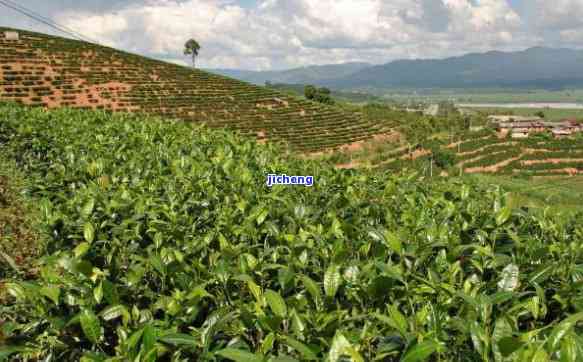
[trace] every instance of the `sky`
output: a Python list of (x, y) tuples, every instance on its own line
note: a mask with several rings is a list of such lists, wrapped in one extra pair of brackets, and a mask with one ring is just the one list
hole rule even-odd
[[(41, 0), (8, 0), (32, 10), (105, 45), (181, 64), (188, 64), (189, 59), (182, 54), (184, 43), (194, 37), (202, 46), (196, 65), (205, 68), (232, 68), (254, 70), (278, 70), (310, 65), (361, 62), (380, 64), (399, 59), (428, 58), (441, 58), (473, 52), (522, 50), (534, 46), (583, 48), (583, 0), (238, 0)], [(0, 25), (62, 35), (5, 7), (0, 4)]]

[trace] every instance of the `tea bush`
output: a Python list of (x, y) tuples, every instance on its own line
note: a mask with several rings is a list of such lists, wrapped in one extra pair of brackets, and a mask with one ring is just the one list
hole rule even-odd
[[(331, 165), (287, 158), (274, 146), (255, 144), (223, 131), (214, 131), (184, 123), (95, 112), (66, 110), (52, 111), (0, 106), (0, 150), (30, 178), (23, 194), (39, 206), (45, 249), (37, 262), (38, 278), (30, 280), (5, 280), (0, 283), (0, 359), (63, 361), (222, 361), (345, 361), (550, 360), (573, 361), (583, 359), (583, 243), (582, 217), (562, 221), (549, 215), (510, 209), (501, 190), (452, 181), (428, 183), (412, 175), (397, 175), (363, 170), (335, 170)], [(265, 186), (265, 174), (314, 175), (314, 187)]]

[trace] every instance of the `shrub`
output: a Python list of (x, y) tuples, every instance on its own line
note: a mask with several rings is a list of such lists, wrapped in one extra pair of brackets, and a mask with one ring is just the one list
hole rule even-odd
[[(0, 107), (1, 152), (16, 161), (29, 180), (25, 195), (39, 205), (43, 238), (48, 246), (39, 262), (36, 280), (4, 280), (0, 291), (3, 344), (0, 355), (13, 358), (97, 361), (284, 360), (355, 360), (531, 360), (542, 357), (581, 360), (583, 296), (579, 286), (583, 263), (583, 222), (579, 219), (560, 219), (510, 208), (501, 190), (458, 181), (428, 183), (408, 173), (400, 177), (387, 172), (336, 170), (324, 163), (282, 158), (275, 146), (260, 146), (223, 131), (211, 131), (194, 125), (125, 115), (64, 110), (56, 112), (15, 107)], [(314, 175), (314, 187), (265, 187), (266, 173)]]

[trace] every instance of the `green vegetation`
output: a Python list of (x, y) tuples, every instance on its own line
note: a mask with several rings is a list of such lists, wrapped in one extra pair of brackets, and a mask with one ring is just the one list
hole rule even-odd
[[(0, 282), (0, 356), (26, 360), (55, 359), (61, 361), (192, 361), (294, 361), (451, 360), (514, 361), (559, 359), (573, 361), (583, 358), (583, 297), (580, 286), (583, 273), (582, 216), (567, 219), (511, 208), (501, 190), (471, 182), (448, 181), (430, 183), (410, 175), (332, 169), (331, 165), (279, 157), (277, 147), (258, 145), (222, 131), (212, 131), (186, 123), (146, 119), (133, 115), (68, 110), (52, 111), (6, 106), (0, 108), (0, 151), (26, 175), (26, 198), (38, 206), (43, 255), (36, 263), (39, 273), (34, 279), (11, 278)], [(314, 174), (314, 187), (265, 187), (266, 173)]]
[[(331, 90), (330, 94), (333, 99), (340, 102), (359, 103), (381, 102), (383, 100), (379, 97), (377, 97), (367, 93), (361, 92), (354, 92)], [(304, 95), (305, 85), (301, 84), (290, 84), (276, 83), (266, 82), (265, 86), (287, 94), (293, 95), (300, 96)]]
[(9, 277), (20, 277), (35, 274), (30, 265), (38, 255), (39, 249), (37, 234), (34, 230), (33, 216), (37, 216), (32, 206), (27, 204), (18, 191), (24, 188), (24, 179), (21, 174), (15, 170), (14, 163), (3, 159), (0, 154), (0, 280)]
[(334, 101), (331, 96), (331, 91), (327, 88), (319, 88), (312, 85), (306, 85), (304, 89), (304, 95), (306, 99), (325, 104), (334, 104)]
[(465, 175), (464, 179), (488, 185), (499, 185), (510, 192), (510, 203), (517, 207), (526, 207), (542, 209), (549, 207), (551, 213), (566, 213), (583, 212), (583, 205), (580, 200), (583, 200), (583, 177), (535, 178), (523, 178), (494, 175), (485, 175)]

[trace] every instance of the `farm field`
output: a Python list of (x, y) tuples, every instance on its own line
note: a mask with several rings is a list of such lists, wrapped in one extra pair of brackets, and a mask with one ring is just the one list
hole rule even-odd
[(210, 127), (231, 129), (258, 140), (285, 144), (298, 151), (311, 152), (337, 148), (343, 145), (368, 139), (382, 132), (376, 125), (367, 122), (356, 114), (263, 87), (256, 86), (199, 70), (154, 60), (109, 48), (78, 41), (19, 30), (19, 40), (6, 40), (3, 32), (10, 29), (0, 27), (0, 101), (15, 101), (26, 105), (48, 107), (67, 107), (148, 114), (206, 124)]
[[(0, 107), (0, 153), (15, 180), (13, 193), (38, 210), (34, 224), (40, 256), (31, 267), (16, 263), (17, 272), (3, 262), (0, 286), (0, 357), (39, 360), (52, 356), (60, 361), (191, 360), (224, 361), (306, 361), (441, 360), (518, 361), (561, 358), (574, 361), (583, 357), (583, 338), (579, 321), (583, 320), (583, 297), (580, 292), (583, 226), (580, 214), (567, 217), (515, 208), (496, 187), (460, 180), (420, 180), (412, 175), (363, 170), (337, 170), (331, 163), (297, 159), (271, 144), (261, 145), (223, 130), (137, 115), (65, 109), (49, 111), (10, 105)], [(268, 172), (315, 176), (314, 187), (265, 187), (265, 177)]]
[(561, 174), (568, 175), (579, 174), (583, 166), (583, 144), (579, 136), (567, 139), (559, 139), (547, 138), (541, 135), (533, 135), (525, 139), (500, 138), (494, 134), (486, 135), (486, 132), (468, 133), (462, 137), (462, 141), (446, 146), (449, 151), (455, 152), (455, 167), (462, 168), (464, 173), (490, 173), (529, 176), (556, 176)]
[(448, 90), (444, 89), (418, 89), (416, 90), (386, 90), (382, 92), (376, 92), (377, 95), (383, 94), (384, 98), (400, 101), (405, 101), (412, 100), (428, 102), (452, 101), (463, 103), (500, 103), (545, 102), (583, 103), (583, 90), (579, 89), (552, 90), (498, 89), (465, 89), (461, 90), (455, 89)]

